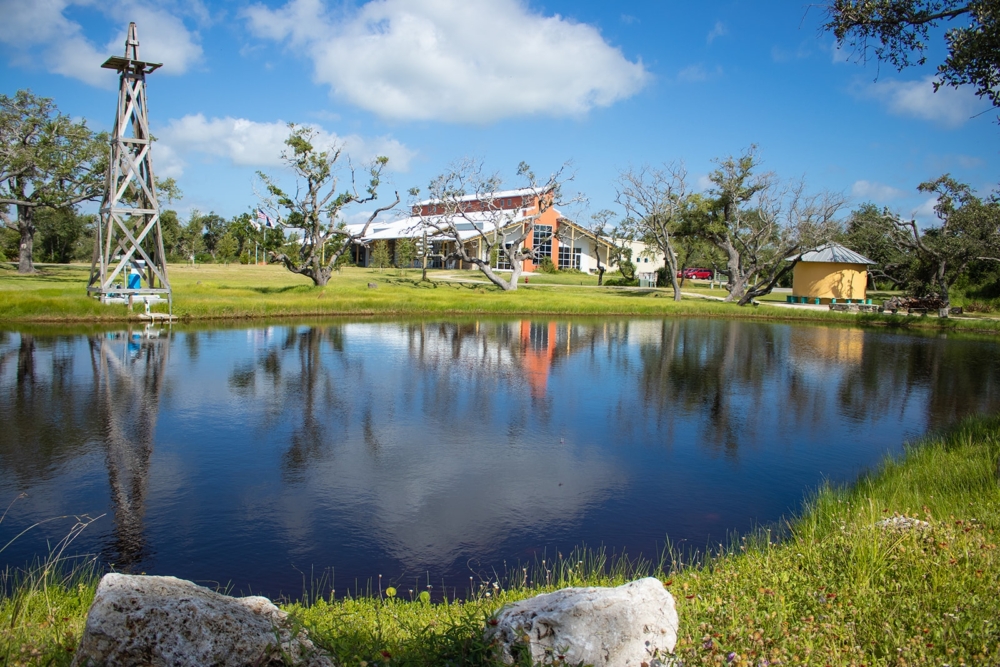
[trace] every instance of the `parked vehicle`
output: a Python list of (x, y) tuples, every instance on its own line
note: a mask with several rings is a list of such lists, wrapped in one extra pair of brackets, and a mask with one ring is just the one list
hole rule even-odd
[(682, 272), (678, 271), (677, 277), (682, 277), (686, 279), (711, 279), (713, 276), (713, 271), (706, 268), (689, 268), (684, 270), (682, 276)]

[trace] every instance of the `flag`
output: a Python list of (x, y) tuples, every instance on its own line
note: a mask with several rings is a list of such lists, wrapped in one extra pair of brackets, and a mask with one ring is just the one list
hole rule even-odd
[(273, 229), (278, 227), (280, 223), (280, 219), (276, 221), (261, 209), (257, 209), (257, 219), (264, 227)]

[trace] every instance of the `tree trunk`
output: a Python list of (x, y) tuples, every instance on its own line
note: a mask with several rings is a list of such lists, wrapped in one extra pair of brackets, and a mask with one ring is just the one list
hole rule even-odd
[(949, 287), (947, 279), (947, 266), (945, 261), (941, 261), (939, 264), (937, 279), (939, 287), (940, 297), (944, 304), (944, 309), (946, 310), (950, 308)]
[(33, 264), (33, 243), (35, 230), (34, 219), (34, 215), (35, 211), (34, 207), (18, 206), (18, 229), (20, 234), (18, 274), (31, 274), (35, 272)]
[(677, 265), (676, 260), (673, 256), (671, 247), (670, 253), (665, 255), (665, 267), (669, 274), (674, 295), (674, 301), (678, 302), (682, 300), (681, 288), (677, 278)]

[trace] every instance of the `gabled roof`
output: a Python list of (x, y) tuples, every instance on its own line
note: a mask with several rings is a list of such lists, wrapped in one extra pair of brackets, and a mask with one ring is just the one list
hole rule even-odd
[[(474, 201), (492, 199), (494, 200), (508, 197), (531, 196), (535, 196), (543, 194), (552, 189), (552, 187), (544, 187), (540, 188), (525, 188), (487, 193), (475, 193), (451, 198), (449, 197), (448, 201)], [(428, 199), (423, 201), (415, 202), (416, 206), (440, 203), (445, 200), (437, 199)]]
[(829, 242), (802, 254), (800, 261), (807, 262), (844, 263), (851, 264), (877, 264), (873, 260), (869, 259), (846, 247), (834, 242)]

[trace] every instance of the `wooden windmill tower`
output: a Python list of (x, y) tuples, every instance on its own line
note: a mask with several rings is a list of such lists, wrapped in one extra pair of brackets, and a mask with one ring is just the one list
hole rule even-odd
[(123, 57), (112, 56), (101, 66), (120, 72), (119, 93), (105, 191), (101, 206), (88, 292), (106, 302), (128, 302), (131, 307), (133, 300), (154, 300), (166, 297), (172, 303), (160, 223), (160, 213), (150, 153), (151, 141), (148, 119), (145, 77), (162, 65), (139, 60), (138, 49), (139, 45), (135, 23), (130, 23)]

